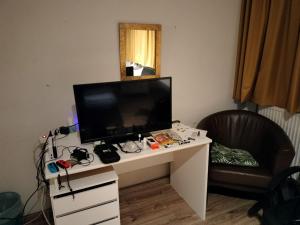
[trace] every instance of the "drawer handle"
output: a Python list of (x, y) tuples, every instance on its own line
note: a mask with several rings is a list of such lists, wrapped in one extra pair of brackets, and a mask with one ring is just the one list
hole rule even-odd
[(90, 224), (91, 225), (97, 225), (111, 220), (119, 218), (117, 217), (119, 216), (115, 216), (104, 220), (102, 220), (98, 222)]
[(116, 199), (112, 199), (114, 200), (111, 200), (100, 203), (87, 207), (85, 207), (81, 209), (70, 211), (71, 212), (61, 214), (56, 216), (56, 218), (58, 218), (70, 215), (76, 213), (87, 210), (93, 208), (108, 204), (114, 202), (118, 200)]
[(71, 195), (77, 194), (78, 193), (83, 192), (97, 188), (106, 186), (111, 185), (117, 182), (115, 181), (112, 181), (108, 182), (101, 184), (85, 188), (78, 190), (77, 190), (70, 192), (65, 193), (56, 195), (55, 197), (54, 195), (54, 199), (56, 199), (64, 197)]

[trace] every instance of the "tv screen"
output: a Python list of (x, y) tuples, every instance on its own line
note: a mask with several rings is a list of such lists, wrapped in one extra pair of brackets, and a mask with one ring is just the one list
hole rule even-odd
[(122, 81), (101, 83), (73, 85), (77, 113), (78, 119), (81, 142), (86, 143), (101, 140), (113, 143), (121, 142), (124, 138), (129, 140), (134, 136), (157, 130), (168, 129), (172, 127), (171, 82), (171, 77), (164, 78), (126, 81)]

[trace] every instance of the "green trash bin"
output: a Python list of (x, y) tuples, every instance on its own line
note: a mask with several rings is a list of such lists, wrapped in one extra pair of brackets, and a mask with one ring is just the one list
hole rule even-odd
[[(22, 205), (21, 198), (19, 194), (14, 192), (4, 192), (0, 193), (0, 225), (22, 225), (23, 221), (22, 220)], [(12, 219), (7, 219), (7, 218), (11, 218)]]

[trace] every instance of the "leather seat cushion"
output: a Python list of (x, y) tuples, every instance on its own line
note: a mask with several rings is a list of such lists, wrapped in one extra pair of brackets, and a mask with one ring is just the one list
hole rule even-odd
[(267, 187), (272, 177), (271, 173), (266, 169), (264, 168), (257, 168), (237, 166), (233, 166), (222, 164), (215, 164), (211, 163), (210, 165), (209, 172), (209, 180), (217, 182), (221, 182), (229, 184), (235, 184), (243, 186), (261, 187), (263, 188)]

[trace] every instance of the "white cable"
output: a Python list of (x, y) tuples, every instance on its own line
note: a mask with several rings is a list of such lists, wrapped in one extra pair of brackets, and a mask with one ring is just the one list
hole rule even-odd
[(42, 194), (40, 204), (41, 202), (41, 207), (42, 213), (48, 225), (52, 225), (51, 224), (48, 219), (44, 211), (44, 200), (45, 190), (45, 186), (42, 191), (43, 191)]

